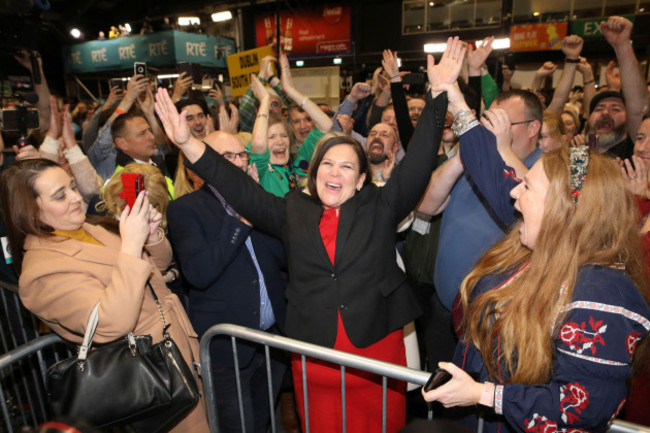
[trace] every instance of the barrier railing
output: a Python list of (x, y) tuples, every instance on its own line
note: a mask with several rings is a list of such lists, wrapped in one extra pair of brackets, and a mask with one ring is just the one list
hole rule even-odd
[[(0, 405), (3, 421), (0, 430), (10, 433), (21, 430), (24, 426), (35, 426), (49, 419), (50, 413), (45, 386), (45, 380), (47, 367), (60, 359), (59, 351), (54, 349), (53, 345), (61, 345), (64, 341), (55, 334), (47, 334), (20, 346), (0, 356)], [(72, 356), (66, 347), (62, 352), (63, 356)]]
[[(386, 410), (387, 378), (395, 379), (423, 386), (429, 378), (430, 373), (339, 351), (273, 334), (232, 324), (219, 324), (208, 329), (202, 338), (200, 344), (201, 373), (209, 425), (212, 433), (218, 433), (218, 419), (215, 394), (212, 378), (210, 344), (213, 338), (222, 335), (231, 337), (237, 386), (237, 393), (242, 431), (246, 432), (244, 419), (241, 386), (240, 382), (236, 339), (240, 339), (264, 345), (266, 359), (268, 392), (272, 432), (276, 432), (274, 416), (273, 390), (270, 380), (270, 359), (269, 346), (301, 355), (303, 391), (306, 433), (310, 432), (306, 371), (305, 364), (307, 356), (340, 365), (341, 377), (343, 432), (346, 432), (345, 368), (348, 367), (373, 373), (382, 376), (383, 391), (382, 396), (382, 432), (386, 432)], [(606, 433), (650, 433), (650, 428), (618, 420), (617, 419)], [(478, 433), (482, 432), (482, 425), (480, 421)], [(433, 412), (429, 411), (429, 420)]]

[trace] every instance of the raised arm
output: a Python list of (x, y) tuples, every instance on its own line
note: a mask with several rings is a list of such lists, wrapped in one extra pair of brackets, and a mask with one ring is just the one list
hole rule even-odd
[(549, 61), (547, 61), (536, 71), (533, 80), (531, 84), (531, 90), (538, 91), (542, 89), (544, 81), (547, 77), (552, 75), (555, 71), (557, 69), (557, 65)]
[(436, 158), (441, 139), (447, 108), (447, 94), (441, 94), (445, 89), (441, 86), (455, 85), (464, 58), (465, 48), (457, 37), (448, 39), (446, 50), (437, 66), (431, 54), (427, 59), (427, 72), (432, 93), (426, 95), (426, 104), (412, 138), (408, 152), (382, 190), (382, 192), (397, 211), (397, 216), (399, 220), (403, 219), (409, 212), (413, 210), (424, 192), (429, 181), (430, 175), (436, 164)]
[(332, 129), (333, 123), (329, 116), (320, 109), (311, 99), (307, 97), (295, 88), (292, 79), (289, 63), (287, 56), (283, 53), (280, 57), (280, 66), (282, 71), (282, 75), (281, 79), (282, 83), (282, 87), (287, 96), (307, 112), (314, 124), (321, 132), (326, 133)]
[(645, 82), (640, 72), (638, 62), (631, 44), (630, 40), (633, 24), (624, 17), (612, 16), (605, 22), (601, 22), (600, 28), (608, 43), (613, 47), (617, 57), (621, 78), (622, 93), (625, 98), (625, 103), (627, 115), (627, 132), (630, 137), (635, 137), (644, 115), (648, 110), (648, 94)]
[(208, 183), (217, 189), (230, 205), (242, 216), (249, 221), (257, 228), (273, 236), (280, 237), (284, 226), (284, 200), (264, 191), (256, 182), (240, 169), (220, 155), (204, 143), (191, 135), (184, 112), (179, 113), (164, 89), (160, 88), (157, 93), (155, 106), (156, 112), (160, 118), (167, 136), (185, 155), (188, 167)]
[(382, 61), (382, 65), (390, 77), (390, 86), (394, 111), (396, 118), (400, 140), (405, 151), (413, 135), (414, 128), (410, 118), (406, 98), (402, 84), (402, 75), (399, 70), (397, 59), (397, 53), (390, 50), (384, 50)]
[(270, 95), (264, 86), (255, 74), (251, 74), (251, 86), (256, 96), (260, 102), (256, 119), (253, 130), (252, 137), (251, 152), (258, 154), (266, 153), (268, 149), (268, 123), (270, 99)]
[(339, 123), (338, 119), (338, 115), (348, 115), (351, 119), (354, 109), (359, 101), (367, 97), (371, 94), (371, 87), (368, 83), (358, 82), (353, 85), (353, 86), (349, 94), (344, 99), (335, 113), (334, 120), (333, 130), (346, 132)]
[(576, 70), (580, 60), (580, 56), (583, 45), (583, 39), (576, 35), (565, 37), (562, 43), (562, 50), (566, 58), (564, 66), (559, 80), (556, 86), (553, 98), (547, 108), (561, 114), (565, 104), (568, 100), (569, 93), (574, 83)]
[(584, 57), (580, 57), (580, 62), (577, 67), (579, 72), (582, 74), (583, 82), (582, 116), (586, 118), (589, 116), (589, 108), (592, 98), (596, 95), (595, 79), (591, 64)]
[[(35, 92), (38, 97), (38, 101), (36, 105), (39, 111), (39, 129), (42, 133), (46, 131), (50, 115), (50, 107), (49, 103), (50, 91), (43, 69), (42, 59), (40, 55), (37, 51), (31, 52), (23, 49), (14, 57), (18, 63), (30, 71)], [(36, 60), (36, 71), (33, 67), (32, 58)]]

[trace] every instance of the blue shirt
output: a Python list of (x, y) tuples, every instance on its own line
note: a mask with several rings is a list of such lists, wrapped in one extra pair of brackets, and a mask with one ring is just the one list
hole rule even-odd
[[(499, 220), (494, 213), (490, 214), (482, 201), (474, 190), (471, 182), (485, 186), (490, 183), (487, 177), (508, 179), (503, 175), (504, 164), (496, 149), (496, 141), (494, 135), (481, 126), (477, 126), (461, 136), (461, 156), (466, 169), (451, 191), (449, 202), (443, 213), (439, 237), (438, 252), (434, 272), (434, 282), (438, 296), (445, 307), (450, 310), (463, 280), (480, 257), (493, 245), (504, 236), (505, 232), (500, 226), (509, 225), (516, 220), (515, 211), (509, 196), (502, 189), (493, 192), (504, 196), (511, 207), (509, 220)], [(539, 158), (542, 150), (538, 147), (523, 162), (529, 169)], [(473, 169), (475, 160), (483, 164), (481, 172)], [(462, 152), (470, 146), (472, 151)]]

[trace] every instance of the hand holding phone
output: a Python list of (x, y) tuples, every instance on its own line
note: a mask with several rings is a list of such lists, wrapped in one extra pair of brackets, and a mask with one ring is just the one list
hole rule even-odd
[(120, 194), (120, 197), (126, 201), (126, 205), (130, 207), (128, 208), (131, 210), (138, 195), (141, 191), (145, 190), (144, 176), (142, 174), (134, 173), (121, 173), (121, 178), (123, 186), (123, 190)]
[[(425, 393), (437, 388), (445, 384), (450, 381), (453, 377), (449, 372), (441, 368), (437, 368), (431, 375), (426, 383), (423, 388)], [(473, 380), (478, 381), (479, 379), (479, 374), (475, 372), (466, 372)]]

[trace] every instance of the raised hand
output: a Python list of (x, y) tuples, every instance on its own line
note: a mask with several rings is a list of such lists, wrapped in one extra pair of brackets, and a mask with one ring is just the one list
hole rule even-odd
[(61, 136), (61, 117), (55, 96), (50, 95), (49, 104), (50, 102), (50, 117), (49, 128), (47, 134), (50, 138), (57, 139)]
[(179, 101), (187, 91), (193, 84), (193, 78), (190, 73), (185, 72), (181, 72), (179, 76), (175, 82), (173, 88), (172, 100), (175, 102)]
[(215, 86), (208, 91), (208, 97), (216, 101), (217, 105), (220, 106), (224, 104), (223, 95), (222, 91), (221, 90), (217, 84), (215, 84)]
[(494, 36), (491, 36), (478, 43), (475, 50), (471, 44), (469, 46), (469, 52), (467, 60), (470, 74), (475, 75), (480, 75), (481, 69), (492, 50), (492, 44), (494, 40)]
[(261, 101), (264, 97), (270, 95), (267, 89), (255, 74), (251, 74), (251, 87), (254, 94), (257, 99)]
[(65, 148), (69, 149), (74, 148), (77, 144), (75, 138), (71, 113), (69, 112), (67, 104), (64, 108), (63, 118), (62, 139)]
[(567, 36), (563, 39), (561, 48), (566, 58), (573, 59), (579, 59), (583, 46), (583, 39), (576, 35), (570, 35), (572, 36)]
[(259, 173), (256, 164), (249, 164), (247, 170), (249, 176), (257, 183), (259, 183)]
[(99, 110), (104, 110), (113, 108), (116, 103), (124, 97), (124, 91), (118, 86), (112, 86), (106, 99), (104, 103)]
[(353, 86), (348, 97), (351, 102), (356, 102), (367, 97), (371, 94), (371, 87), (369, 84), (362, 82), (356, 82)]
[(285, 53), (281, 53), (280, 58), (281, 78), (282, 88), (285, 92), (289, 93), (290, 91), (294, 89), (293, 81), (292, 79), (289, 61)]
[(399, 70), (397, 52), (393, 53), (391, 50), (387, 49), (383, 51), (382, 58), (382, 65), (384, 69), (388, 74), (391, 81), (401, 81), (401, 78)]
[(649, 190), (648, 189), (648, 175), (645, 163), (642, 158), (634, 155), (632, 157), (632, 162), (628, 159), (624, 160), (621, 165), (621, 172), (623, 176), (628, 182), (628, 186), (633, 193), (642, 197), (647, 198)]
[(436, 65), (432, 55), (427, 55), (427, 73), (432, 92), (432, 96), (436, 97), (441, 92), (446, 90), (451, 91), (449, 87), (444, 85), (455, 84), (464, 60), (466, 49), (462, 44), (458, 37), (449, 37), (446, 48), (439, 63)]
[(552, 62), (548, 61), (547, 60), (535, 73), (535, 75), (542, 77), (546, 77), (552, 75), (555, 71), (557, 69), (557, 65)]
[(607, 41), (612, 47), (616, 48), (625, 44), (629, 44), (633, 25), (628, 19), (618, 16), (612, 16), (606, 21), (601, 22), (600, 28)]
[(272, 56), (264, 56), (260, 62), (260, 67), (259, 76), (268, 82), (269, 77), (273, 76), (273, 71), (272, 64), (278, 60)]
[(610, 61), (606, 69), (606, 79), (608, 87), (612, 90), (621, 91), (621, 80), (620, 73), (615, 71), (616, 66), (617, 66), (615, 61)]
[(339, 123), (341, 127), (341, 132), (347, 135), (349, 135), (352, 133), (354, 124), (354, 119), (352, 119), (349, 115), (343, 114), (339, 114), (336, 119)]
[(481, 124), (495, 135), (497, 140), (497, 149), (501, 152), (511, 150), (512, 140), (512, 134), (511, 121), (505, 110), (498, 108), (491, 108), (483, 113), (487, 116), (481, 119)]
[(179, 114), (166, 89), (162, 88), (158, 89), (154, 106), (156, 112), (162, 123), (166, 134), (171, 141), (176, 145), (181, 147), (189, 141), (191, 136), (189, 127), (187, 123), (185, 110)]
[(239, 127), (239, 113), (238, 109), (233, 103), (229, 103), (229, 105), (231, 113), (229, 121), (229, 126), (230, 132), (235, 135), (238, 131)]
[(128, 81), (127, 86), (125, 98), (129, 98), (131, 101), (135, 101), (140, 94), (147, 90), (149, 84), (148, 79), (141, 74), (136, 74)]
[(163, 238), (160, 235), (164, 236), (163, 232), (158, 235), (158, 229), (163, 221), (163, 217), (161, 213), (157, 209), (152, 206), (154, 205), (149, 204), (149, 235), (146, 242), (151, 243), (159, 242)]
[(144, 99), (138, 98), (137, 102), (140, 108), (145, 115), (152, 115), (154, 112), (154, 98), (151, 90), (148, 86), (143, 94), (144, 94)]

